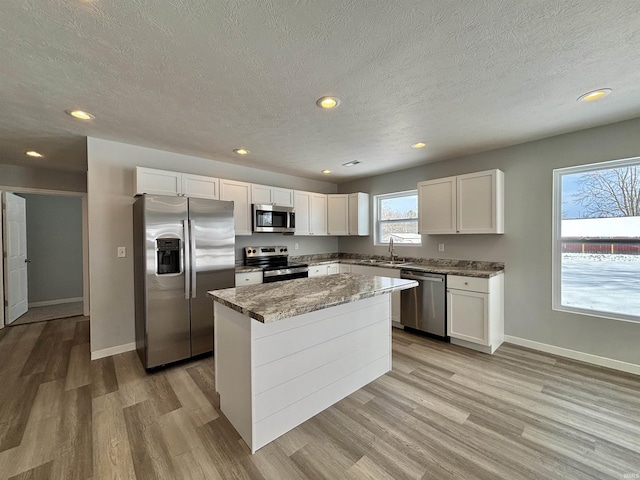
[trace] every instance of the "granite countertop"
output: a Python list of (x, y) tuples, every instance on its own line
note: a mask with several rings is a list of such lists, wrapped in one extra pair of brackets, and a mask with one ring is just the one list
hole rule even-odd
[(224, 305), (261, 322), (267, 323), (379, 295), (398, 290), (412, 288), (418, 286), (417, 281), (347, 273), (327, 276), (297, 279), (278, 282), (209, 291), (207, 296)]
[(310, 266), (331, 263), (338, 263), (356, 265), (371, 266), (381, 268), (389, 268), (452, 275), (456, 275), (483, 278), (487, 278), (504, 273), (504, 264), (497, 262), (484, 262), (457, 260), (435, 259), (411, 259), (392, 265), (389, 264), (387, 259), (380, 257), (374, 257), (372, 262), (372, 258), (338, 258), (332, 257), (324, 258), (320, 256), (312, 256), (315, 257), (306, 260), (301, 257), (296, 257), (296, 261), (306, 261)]

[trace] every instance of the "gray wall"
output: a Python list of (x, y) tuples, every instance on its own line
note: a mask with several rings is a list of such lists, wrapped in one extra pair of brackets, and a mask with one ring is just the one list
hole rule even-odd
[[(124, 346), (135, 341), (134, 324), (132, 208), (133, 201), (133, 173), (136, 166), (140, 166), (198, 174), (262, 184), (326, 193), (334, 193), (338, 190), (335, 184), (286, 175), (195, 157), (103, 140), (89, 137), (88, 142), (88, 174), (87, 178), (89, 219), (91, 324), (91, 352)], [(335, 238), (295, 237), (301, 253), (336, 251), (337, 242)], [(267, 234), (238, 238), (238, 248), (251, 244), (290, 244), (292, 237)], [(126, 246), (128, 258), (116, 258), (117, 246)]]
[(86, 172), (71, 172), (42, 168), (35, 168), (12, 165), (0, 164), (0, 187), (17, 187), (74, 192), (87, 192)]
[(31, 262), (28, 266), (28, 303), (83, 297), (82, 284), (82, 201), (80, 197), (71, 197), (55, 195), (21, 194), (26, 200), (27, 224), (27, 254)]
[[(500, 261), (506, 262), (505, 285), (505, 333), (512, 336), (640, 365), (640, 324), (560, 312), (551, 310), (552, 250), (552, 170), (558, 168), (640, 156), (640, 119), (628, 121), (469, 156), (373, 177), (340, 185), (340, 192), (364, 191), (375, 194), (414, 189), (419, 181), (497, 168), (505, 171), (505, 235), (424, 235), (422, 247), (398, 247), (395, 252), (402, 256)], [(341, 252), (386, 254), (386, 247), (373, 247), (373, 237), (357, 238), (341, 237), (338, 244)], [(445, 253), (437, 252), (437, 243), (445, 243)]]

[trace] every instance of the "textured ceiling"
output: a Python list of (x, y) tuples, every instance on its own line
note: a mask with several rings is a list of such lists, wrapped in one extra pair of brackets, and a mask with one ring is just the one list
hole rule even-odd
[[(86, 149), (82, 137), (88, 135), (313, 178), (339, 182), (640, 116), (640, 4), (635, 0), (604, 2), (597, 0), (558, 1), (520, 0), (451, 1), (339, 0), (218, 0), (1, 0), (0, 33), (0, 163), (43, 166), (71, 170), (86, 170)], [(613, 88), (613, 94), (590, 105), (576, 102), (579, 94), (601, 87)], [(321, 111), (314, 100), (330, 93), (343, 100), (335, 111)], [(97, 118), (91, 123), (79, 122), (64, 114), (69, 107), (91, 111)], [(24, 156), (25, 149), (39, 149), (47, 158), (35, 161)], [(252, 152), (242, 159), (231, 152), (241, 146)], [(416, 141), (429, 142), (422, 151), (409, 148)], [(362, 164), (348, 169), (340, 164), (358, 159)], [(329, 178), (319, 172), (325, 167), (335, 171)]]

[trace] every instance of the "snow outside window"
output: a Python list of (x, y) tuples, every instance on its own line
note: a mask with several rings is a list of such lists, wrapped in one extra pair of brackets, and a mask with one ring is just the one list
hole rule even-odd
[(421, 245), (421, 236), (418, 232), (418, 199), (416, 190), (400, 192), (374, 196), (375, 200), (374, 204), (376, 209), (375, 230), (375, 245), (384, 245), (388, 244), (391, 237), (395, 244)]
[(554, 198), (553, 309), (636, 322), (640, 322), (640, 157), (629, 159), (554, 170)]

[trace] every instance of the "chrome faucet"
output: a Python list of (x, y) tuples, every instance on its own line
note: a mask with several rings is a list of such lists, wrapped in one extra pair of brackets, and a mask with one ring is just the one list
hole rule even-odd
[(390, 254), (390, 261), (393, 262), (394, 260), (394, 244), (392, 236), (390, 236), (389, 241), (389, 246), (388, 250)]

